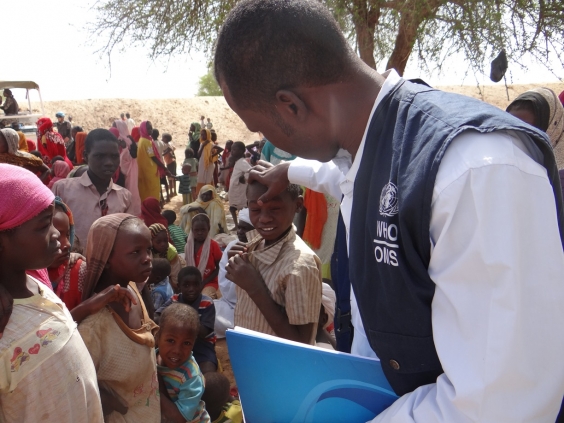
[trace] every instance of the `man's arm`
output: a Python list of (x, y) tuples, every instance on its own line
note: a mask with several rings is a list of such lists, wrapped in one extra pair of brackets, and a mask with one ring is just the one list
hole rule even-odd
[[(512, 144), (508, 147), (516, 150), (515, 160), (485, 156), (481, 165), (475, 165), (442, 187), (436, 184), (430, 229), (433, 249), (428, 273), (437, 286), (431, 308), (435, 346), (444, 371), (435, 384), (425, 385), (402, 397), (373, 422), (429, 423), (434, 422), (554, 422), (564, 393), (564, 306), (564, 256), (558, 228), (554, 196), (544, 169)], [(486, 142), (503, 143), (502, 135), (494, 135), (485, 138)]]

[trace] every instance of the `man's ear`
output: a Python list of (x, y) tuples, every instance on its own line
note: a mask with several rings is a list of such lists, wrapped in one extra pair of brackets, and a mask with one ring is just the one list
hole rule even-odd
[(307, 115), (308, 111), (307, 105), (302, 100), (295, 92), (288, 90), (279, 90), (276, 94), (276, 108), (279, 113), (290, 121), (294, 120), (304, 121)]
[(296, 201), (296, 213), (299, 213), (303, 208), (303, 203), (304, 199), (303, 196), (299, 195)]

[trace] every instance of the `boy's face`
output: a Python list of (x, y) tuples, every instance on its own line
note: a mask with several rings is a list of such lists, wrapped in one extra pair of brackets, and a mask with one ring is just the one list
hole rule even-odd
[(248, 185), (247, 192), (248, 206), (250, 215), (250, 219), (254, 227), (259, 233), (268, 243), (272, 243), (280, 239), (288, 230), (291, 226), (296, 212), (301, 209), (304, 199), (300, 196), (293, 201), (288, 191), (285, 191), (281, 194), (265, 203), (261, 206), (258, 202), (259, 197), (266, 192), (267, 187), (257, 183)]
[(108, 269), (119, 278), (125, 281), (131, 281), (137, 283), (145, 282), (151, 274), (152, 268), (151, 235), (149, 229), (142, 224), (132, 225), (122, 226), (119, 230), (110, 257), (107, 263)]
[(179, 287), (182, 294), (184, 300), (188, 303), (193, 303), (197, 299), (200, 294), (202, 289), (201, 284), (201, 278), (195, 275), (187, 275), (179, 281)]
[(87, 154), (87, 162), (89, 171), (102, 180), (110, 180), (119, 166), (120, 162), (120, 157), (118, 144), (112, 141), (99, 141), (94, 143), (91, 150)]
[(168, 237), (167, 233), (164, 231), (158, 233), (152, 241), (152, 245), (155, 250), (159, 253), (161, 254), (165, 254), (168, 250), (169, 246)]
[(240, 220), (238, 221), (237, 230), (237, 234), (239, 241), (246, 243), (248, 242), (247, 235), (246, 237), (247, 232), (254, 229), (253, 226), (246, 222)]
[(168, 368), (173, 369), (178, 367), (188, 360), (192, 352), (198, 333), (194, 328), (187, 328), (174, 322), (168, 321), (165, 326), (159, 330), (158, 340), (159, 354), (162, 360), (162, 364)]
[(12, 268), (20, 270), (30, 269), (31, 270), (45, 268), (49, 266), (61, 253), (59, 238), (59, 233), (52, 223), (54, 211), (54, 205), (50, 205), (49, 207), (34, 218), (26, 222), (14, 230), (0, 232), (0, 253), (1, 261), (0, 265), (9, 264)]
[(53, 225), (57, 230), (60, 234), (59, 238), (61, 254), (59, 254), (51, 264), (48, 268), (57, 268), (62, 265), (67, 263), (69, 259), (71, 246), (69, 236), (70, 238), (70, 228), (69, 219), (66, 213), (56, 208), (53, 218)]

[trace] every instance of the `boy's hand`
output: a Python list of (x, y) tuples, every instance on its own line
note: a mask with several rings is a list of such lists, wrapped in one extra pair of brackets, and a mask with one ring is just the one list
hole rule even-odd
[(2, 338), (4, 330), (8, 323), (13, 309), (13, 298), (4, 287), (4, 286), (0, 284), (0, 339)]
[(236, 256), (247, 252), (247, 244), (244, 243), (240, 241), (239, 241), (234, 245), (232, 246), (228, 253), (228, 258), (230, 259)]
[(226, 267), (226, 277), (247, 292), (250, 297), (251, 297), (259, 290), (265, 287), (264, 282), (260, 274), (249, 261), (248, 253), (243, 253), (245, 254), (237, 255), (230, 259)]

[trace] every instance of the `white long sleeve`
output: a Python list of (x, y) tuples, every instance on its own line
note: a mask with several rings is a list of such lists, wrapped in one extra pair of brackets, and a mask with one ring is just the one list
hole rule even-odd
[(523, 422), (554, 423), (564, 392), (564, 255), (558, 229), (553, 193), (544, 168), (531, 159), (519, 139), (502, 133), (484, 135), (464, 134), (455, 140), (443, 159), (435, 186), (431, 223), (432, 252), (429, 273), (436, 286), (432, 309), (432, 322), (435, 345), (444, 370), (435, 384), (425, 385), (402, 397), (372, 422), (408, 423)]
[(291, 183), (301, 185), (314, 190), (331, 196), (337, 199), (341, 198), (342, 194), (340, 187), (340, 182), (344, 179), (344, 175), (333, 161), (324, 163), (318, 161), (299, 158), (292, 161), (288, 170), (288, 177)]

